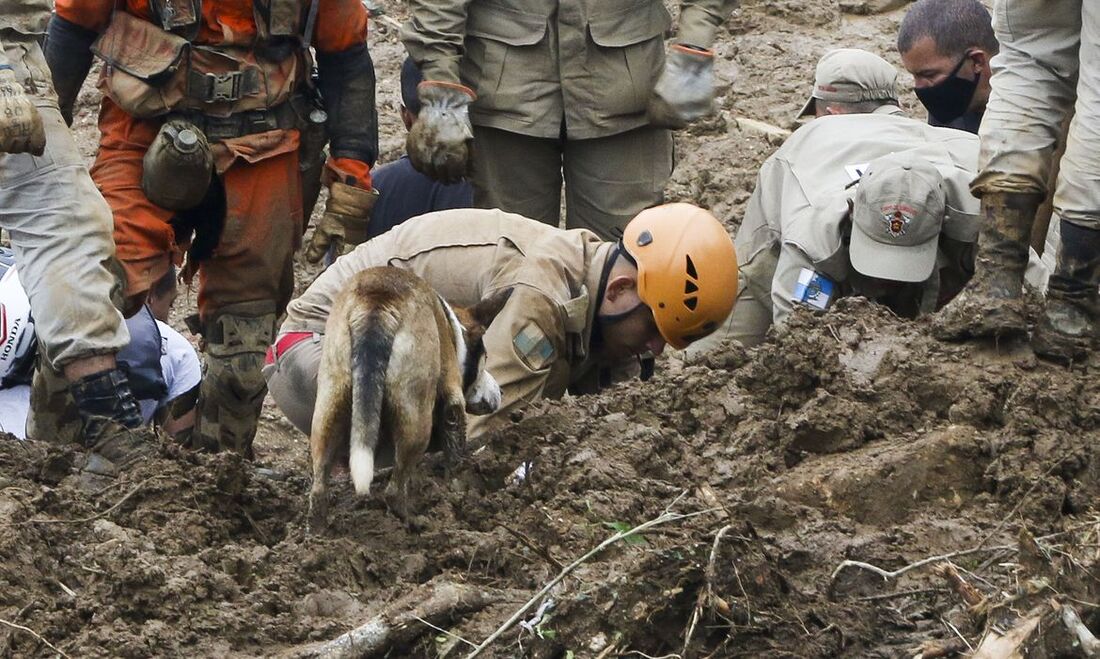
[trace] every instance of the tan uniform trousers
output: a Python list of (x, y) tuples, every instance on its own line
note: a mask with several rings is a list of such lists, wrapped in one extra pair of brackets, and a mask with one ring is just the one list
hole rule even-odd
[(1076, 100), (1076, 114), (1071, 122), (1054, 195), (1055, 213), (1061, 218), (1089, 228), (1100, 229), (1100, 4), (1094, 0), (997, 0), (994, 7), (994, 28), (1001, 45), (1000, 53), (992, 59), (992, 93), (980, 128), (981, 146), (980, 173), (972, 186), (976, 194), (990, 191), (1047, 193), (1052, 151), (1059, 137), (1061, 124)]
[(622, 229), (640, 210), (662, 203), (664, 189), (673, 169), (673, 139), (669, 130), (643, 127), (607, 137), (579, 140), (538, 138), (498, 129), (475, 126), (475, 164), (474, 169), (475, 205), (482, 208), (496, 208), (526, 216), (557, 227), (560, 223), (563, 178), (565, 185), (566, 229), (590, 229), (605, 240), (618, 240), (622, 235)]
[(49, 71), (36, 37), (0, 29), (4, 51), (17, 76), (34, 96), (34, 102), (45, 124), (46, 148), (42, 156), (26, 154), (0, 154), (0, 225), (10, 232), (22, 283), (28, 295), (38, 337), (48, 362), (57, 370), (77, 358), (117, 352), (130, 341), (122, 316), (111, 303), (112, 288), (121, 285), (106, 268), (114, 253), (111, 212), (92, 181), (71, 134), (60, 114)]

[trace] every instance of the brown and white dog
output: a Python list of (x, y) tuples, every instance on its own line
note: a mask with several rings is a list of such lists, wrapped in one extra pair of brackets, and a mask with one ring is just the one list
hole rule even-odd
[(375, 267), (359, 272), (335, 301), (326, 326), (310, 440), (313, 480), (309, 500), (311, 529), (325, 526), (328, 515), (327, 481), (337, 456), (348, 455), (352, 482), (358, 494), (368, 494), (374, 475), (375, 452), (381, 440), (393, 443), (395, 467), (386, 493), (398, 495), (398, 511), (404, 518), (409, 478), (435, 435), (440, 439), (451, 462), (463, 452), (466, 442), (465, 413), (486, 414), (498, 410), (501, 400), (500, 388), (485, 368), (484, 332), (511, 295), (511, 289), (496, 292), (471, 308), (453, 308), (420, 277), (393, 267)]

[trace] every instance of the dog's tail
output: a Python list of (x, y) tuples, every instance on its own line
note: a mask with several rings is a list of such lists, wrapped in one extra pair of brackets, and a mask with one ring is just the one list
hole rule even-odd
[(368, 493), (374, 476), (374, 456), (379, 437), (382, 410), (385, 392), (385, 378), (392, 351), (395, 330), (392, 314), (374, 311), (367, 316), (362, 327), (352, 327), (352, 397), (352, 408), (350, 434), (350, 470), (353, 484), (358, 495)]

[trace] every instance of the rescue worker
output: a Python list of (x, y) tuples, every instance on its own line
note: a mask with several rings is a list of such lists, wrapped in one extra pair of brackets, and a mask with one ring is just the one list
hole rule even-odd
[[(204, 244), (201, 257), (192, 243), (184, 275), (199, 274), (197, 330), (203, 335), (205, 367), (195, 436), (199, 446), (234, 450), (249, 457), (266, 385), (260, 372), (266, 347), (293, 289), (293, 256), (304, 231), (301, 171), (320, 155), (322, 121), (331, 143), (325, 174), (330, 191), (324, 215), (313, 233), (311, 249), (323, 254), (331, 244), (354, 244), (364, 240), (374, 195), (368, 174), (377, 152), (374, 69), (366, 46), (367, 12), (359, 0), (58, 0), (46, 50), (64, 113), (71, 117), (73, 102), (95, 54), (105, 63), (99, 84), (104, 94), (99, 116), (101, 143), (91, 174), (113, 210), (118, 251), (126, 276), (126, 313), (140, 309), (152, 284), (166, 272), (195, 229), (195, 242)], [(317, 89), (324, 101), (323, 111), (313, 103), (310, 46), (316, 47)]]
[(334, 262), (291, 306), (264, 368), (273, 400), (299, 429), (309, 434), (326, 321), (335, 297), (357, 272), (370, 267), (387, 265), (409, 270), (425, 279), (450, 303), (468, 307), (497, 290), (515, 288), (508, 302), (485, 333), (486, 367), (502, 388), (501, 409), (489, 416), (468, 418), (471, 438), (500, 423), (524, 403), (543, 397), (556, 398), (567, 392), (587, 394), (610, 382), (610, 370), (620, 370), (646, 353), (660, 354), (666, 343), (679, 350), (716, 329), (729, 312), (736, 295), (736, 261), (732, 243), (723, 225), (706, 210), (679, 202), (644, 210), (627, 225), (622, 242), (604, 242), (588, 230), (564, 230), (500, 210), (459, 209), (436, 212), (415, 218), (366, 243)]
[(665, 55), (664, 38), (672, 23), (662, 0), (417, 0), (410, 3), (410, 16), (401, 33), (405, 46), (425, 75), (419, 93), (424, 110), (408, 135), (408, 152), (415, 168), (446, 183), (458, 180), (472, 169), (476, 206), (501, 209), (559, 226), (563, 178), (567, 228), (588, 228), (604, 238), (620, 237), (623, 226), (642, 209), (660, 203), (674, 164), (671, 129), (681, 128), (713, 111), (713, 45), (718, 28), (738, 4), (737, 0), (682, 0), (677, 36)]
[[(148, 434), (134, 431), (141, 426), (140, 412), (124, 373), (118, 366), (115, 355), (130, 341), (121, 315), (111, 303), (116, 281), (107, 267), (115, 255), (110, 233), (111, 213), (91, 180), (76, 145), (59, 112), (57, 99), (39, 43), (51, 11), (48, 0), (0, 0), (0, 225), (9, 230), (41, 346), (39, 377), (48, 369), (57, 384), (55, 401), (36, 400), (35, 412), (46, 418), (58, 412), (58, 405), (75, 410), (69, 433), (63, 437), (41, 432), (34, 436), (51, 441), (77, 440), (108, 461), (123, 462), (150, 449)], [(7, 333), (1, 351), (14, 350), (15, 333)]]
[(992, 92), (979, 134), (981, 138), (980, 170), (971, 188), (980, 199), (983, 220), (976, 273), (972, 284), (936, 319), (935, 334), (944, 339), (1021, 335), (1027, 332), (1022, 296), (1022, 285), (1036, 210), (1050, 190), (1051, 155), (1060, 136), (1063, 119), (1074, 109), (1052, 201), (1061, 237), (1055, 268), (1048, 283), (1044, 313), (1030, 341), (1038, 356), (1062, 363), (1085, 357), (1095, 335), (1100, 273), (1100, 7), (1095, 2), (1060, 0), (1046, 3), (1000, 2), (994, 8), (994, 29), (1002, 50), (993, 60)]
[(815, 69), (815, 80), (810, 95), (799, 114), (799, 118), (807, 116), (819, 117), (843, 114), (864, 113), (902, 114), (898, 105), (897, 82), (897, 70), (888, 62), (877, 55), (861, 49), (842, 48), (830, 51), (820, 58)]
[[(920, 0), (911, 7), (902, 22), (898, 38), (898, 48), (903, 66), (913, 75), (915, 93), (928, 111), (928, 124), (954, 128), (977, 134), (989, 99), (992, 57), (999, 52), (1000, 46), (994, 33), (990, 13), (979, 0)], [(1030, 246), (1036, 251), (1030, 258), (1025, 277), (1026, 282), (1041, 292), (1045, 291), (1050, 272), (1055, 269), (1055, 255), (1059, 239), (1058, 222), (1050, 222), (1053, 208), (1050, 198), (1038, 208)], [(1069, 125), (1066, 121), (1060, 134), (1059, 145), (1054, 154), (1050, 182), (1052, 186), (1056, 180), (1058, 166), (1065, 143), (1064, 136)]]
[(740, 259), (738, 303), (723, 329), (691, 348), (696, 353), (712, 350), (726, 337), (750, 346), (761, 342), (770, 326), (782, 324), (797, 305), (825, 311), (839, 296), (860, 295), (884, 304), (906, 318), (932, 312), (958, 293), (972, 272), (978, 205), (966, 186), (976, 170), (978, 139), (962, 131), (932, 127), (903, 115), (895, 103), (892, 78), (882, 67), (886, 61), (863, 51), (846, 50), (827, 54), (818, 68), (812, 102), (817, 113), (830, 112), (799, 128), (763, 165), (734, 243)]
[[(465, 208), (473, 206), (473, 189), (470, 183), (464, 180), (449, 184), (441, 183), (416, 170), (405, 153), (396, 161), (376, 167), (372, 174), (372, 182), (379, 195), (379, 199), (371, 214), (368, 238), (372, 238), (385, 232), (409, 219), (429, 212), (454, 208)], [(417, 89), (423, 78), (412, 58), (405, 58), (400, 75), (401, 99), (401, 118), (406, 130), (410, 129), (422, 110)]]
[(977, 134), (990, 95), (991, 59), (999, 52), (999, 44), (993, 30), (990, 14), (980, 0), (920, 0), (911, 6), (901, 23), (896, 45), (903, 65), (913, 75), (915, 93), (928, 112), (929, 125), (950, 127)]
[[(195, 350), (187, 340), (156, 314), (168, 310), (175, 295), (174, 273), (169, 273), (164, 280), (158, 282), (147, 306), (125, 322), (131, 341), (115, 355), (136, 398), (143, 424), (154, 424), (179, 440), (194, 426), (194, 408), (200, 381), (201, 365)], [(26, 293), (20, 281), (11, 250), (0, 246), (0, 303), (6, 312), (0, 318), (4, 335), (11, 341), (12, 349), (0, 351), (0, 430), (21, 439), (26, 437), (26, 423), (29, 415), (31, 370), (40, 347), (35, 337), (35, 320), (30, 313)]]

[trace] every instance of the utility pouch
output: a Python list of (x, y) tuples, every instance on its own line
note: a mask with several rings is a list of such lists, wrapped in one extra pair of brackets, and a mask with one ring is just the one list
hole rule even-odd
[(165, 114), (183, 100), (186, 87), (188, 41), (182, 37), (162, 30), (157, 25), (122, 11), (115, 11), (108, 27), (93, 44), (92, 51), (106, 63), (100, 83), (102, 91), (130, 115), (141, 118), (151, 117)]
[(148, 118), (185, 110), (197, 110), (212, 116), (225, 117), (243, 112), (275, 108), (289, 99), (304, 77), (304, 57), (295, 51), (279, 61), (264, 60), (245, 47), (192, 45), (187, 39), (162, 29), (155, 24), (122, 11), (115, 11), (109, 26), (93, 45), (92, 51), (106, 63), (100, 83), (101, 90), (129, 115), (139, 118)]

